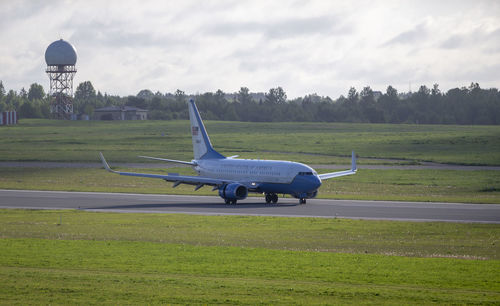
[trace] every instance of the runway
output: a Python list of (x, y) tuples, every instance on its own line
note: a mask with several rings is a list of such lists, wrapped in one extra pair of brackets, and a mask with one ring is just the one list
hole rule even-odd
[(220, 197), (212, 196), (147, 195), (143, 194), (77, 192), (45, 191), (15, 190), (0, 190), (0, 208), (49, 209), (78, 209), (88, 211), (116, 212), (159, 213), (178, 213), (212, 215), (241, 215), (264, 216), (307, 217), (363, 219), (413, 221), (433, 221), (479, 223), (500, 223), (500, 205), (492, 204), (468, 204), (378, 201), (309, 199), (306, 205), (299, 205), (298, 200), (289, 198), (280, 198), (278, 204), (265, 204), (263, 198), (248, 198), (235, 205), (225, 205)]

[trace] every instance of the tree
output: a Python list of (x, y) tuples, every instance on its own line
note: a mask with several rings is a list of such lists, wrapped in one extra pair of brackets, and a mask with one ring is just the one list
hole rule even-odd
[(75, 100), (88, 101), (94, 99), (96, 96), (96, 92), (91, 82), (90, 81), (86, 81), (79, 84), (75, 92)]
[(380, 123), (384, 121), (384, 115), (382, 110), (378, 106), (374, 98), (374, 93), (370, 86), (366, 86), (360, 93), (360, 101), (359, 108), (360, 106), (361, 116), (363, 121), (367, 121), (373, 123)]
[(386, 94), (388, 97), (393, 99), (398, 97), (398, 94), (397, 89), (396, 89), (390, 85), (389, 85), (386, 90)]
[(97, 105), (96, 92), (91, 82), (90, 81), (86, 81), (79, 84), (75, 92), (74, 104), (76, 112), (84, 113), (87, 111), (92, 111)]
[(37, 100), (41, 100), (45, 97), (45, 93), (43, 88), (40, 84), (34, 83), (30, 86), (28, 93), (28, 100), (31, 101)]
[(248, 103), (252, 102), (252, 98), (250, 94), (249, 93), (249, 89), (246, 87), (241, 87), (240, 90), (237, 95), (237, 101), (241, 103)]
[(185, 102), (186, 97), (185, 92), (179, 89), (177, 89), (174, 95), (175, 97), (175, 101), (178, 102)]
[(218, 89), (214, 95), (215, 101), (218, 103), (223, 103), (228, 101), (225, 98), (225, 93), (220, 89)]
[(437, 96), (441, 94), (441, 92), (439, 88), (439, 86), (436, 82), (436, 84), (434, 84), (432, 89), (431, 91), (431, 95), (433, 96)]
[(153, 97), (154, 95), (152, 91), (148, 89), (144, 89), (140, 91), (137, 95), (138, 99), (139, 98), (149, 99)]
[(424, 85), (420, 86), (420, 87), (417, 93), (417, 94), (423, 97), (426, 97), (430, 95), (431, 91)]
[(389, 123), (393, 123), (398, 122), (398, 108), (402, 106), (399, 102), (398, 91), (390, 85), (386, 88), (386, 93), (379, 98), (377, 102), (378, 106), (383, 113), (384, 118), (384, 122)]
[(19, 93), (19, 96), (23, 99), (27, 99), (28, 95), (24, 87), (22, 88), (21, 89)]
[(39, 105), (41, 103), (35, 103), (31, 101), (25, 101), (21, 106), (19, 110), (20, 116), (23, 118), (41, 118), (42, 114)]
[(476, 82), (477, 83), (472, 82), (471, 83), (468, 89), (472, 92), (473, 91), (478, 91), (480, 88), (479, 84)]
[(14, 90), (10, 89), (6, 96), (4, 100), (6, 105), (6, 110), (11, 111), (19, 109), (22, 104), (22, 98), (19, 96), (17, 94)]
[(365, 102), (369, 100), (373, 100), (374, 96), (373, 90), (372, 90), (370, 86), (367, 86), (363, 88), (363, 89), (360, 93), (361, 100), (364, 100)]
[(6, 92), (3, 84), (1, 80), (0, 83), (0, 102), (2, 101), (5, 96)]
[(348, 95), (347, 100), (352, 103), (355, 102), (357, 102), (359, 98), (359, 96), (356, 89), (354, 87), (350, 87), (349, 92), (348, 90)]
[(126, 105), (143, 109), (147, 109), (148, 104), (145, 98), (140, 97), (136, 96), (128, 96), (127, 98)]
[(265, 95), (266, 102), (270, 104), (282, 104), (286, 103), (287, 96), (285, 92), (282, 88), (282, 87), (279, 86), (275, 88), (271, 88), (268, 93), (268, 94)]
[(1, 80), (0, 82), (0, 113), (7, 110), (7, 106), (5, 102), (4, 103), (5, 92), (6, 94), (5, 89), (3, 84)]

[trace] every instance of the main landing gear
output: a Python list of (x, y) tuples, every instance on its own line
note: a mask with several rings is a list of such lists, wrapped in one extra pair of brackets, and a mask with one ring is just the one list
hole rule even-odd
[(272, 202), (274, 204), (276, 204), (278, 201), (278, 195), (274, 193), (266, 193), (265, 196), (266, 203), (269, 204)]
[(225, 204), (233, 204), (233, 205), (237, 204), (237, 200), (235, 199), (223, 199), (225, 200)]
[(299, 204), (306, 204), (306, 199), (304, 198), (300, 198), (299, 200)]

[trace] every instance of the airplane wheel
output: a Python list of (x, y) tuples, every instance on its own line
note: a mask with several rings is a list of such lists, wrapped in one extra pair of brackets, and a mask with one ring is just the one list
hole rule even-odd
[(273, 203), (274, 204), (278, 202), (278, 195), (276, 194), (272, 194), (271, 199)]
[(225, 200), (225, 204), (231, 204), (231, 200), (227, 199), (223, 199)]
[(272, 198), (271, 194), (266, 193), (265, 198), (266, 203), (268, 204), (272, 202)]
[(235, 205), (237, 204), (237, 200), (236, 199), (232, 201), (232, 204)]
[(299, 198), (299, 204), (306, 204), (306, 199), (305, 198), (301, 198), (300, 200)]

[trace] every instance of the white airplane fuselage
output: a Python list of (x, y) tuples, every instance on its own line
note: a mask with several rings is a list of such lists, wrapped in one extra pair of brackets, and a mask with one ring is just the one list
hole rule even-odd
[(256, 187), (253, 191), (267, 193), (278, 193), (291, 194), (297, 198), (314, 197), (321, 184), (321, 180), (314, 169), (304, 164), (288, 161), (241, 159), (226, 158), (224, 159), (217, 159), (197, 160), (194, 169), (200, 176), (222, 179), (228, 179), (241, 182), (245, 182), (251, 186), (253, 182)]
[(193, 168), (199, 174), (207, 177), (228, 179), (240, 181), (255, 181), (273, 183), (291, 183), (292, 181), (299, 172), (310, 172), (315, 174), (315, 171), (310, 167), (306, 165), (294, 162), (269, 160), (239, 159), (231, 159), (227, 158), (218, 160), (200, 160), (196, 161), (197, 165)]

